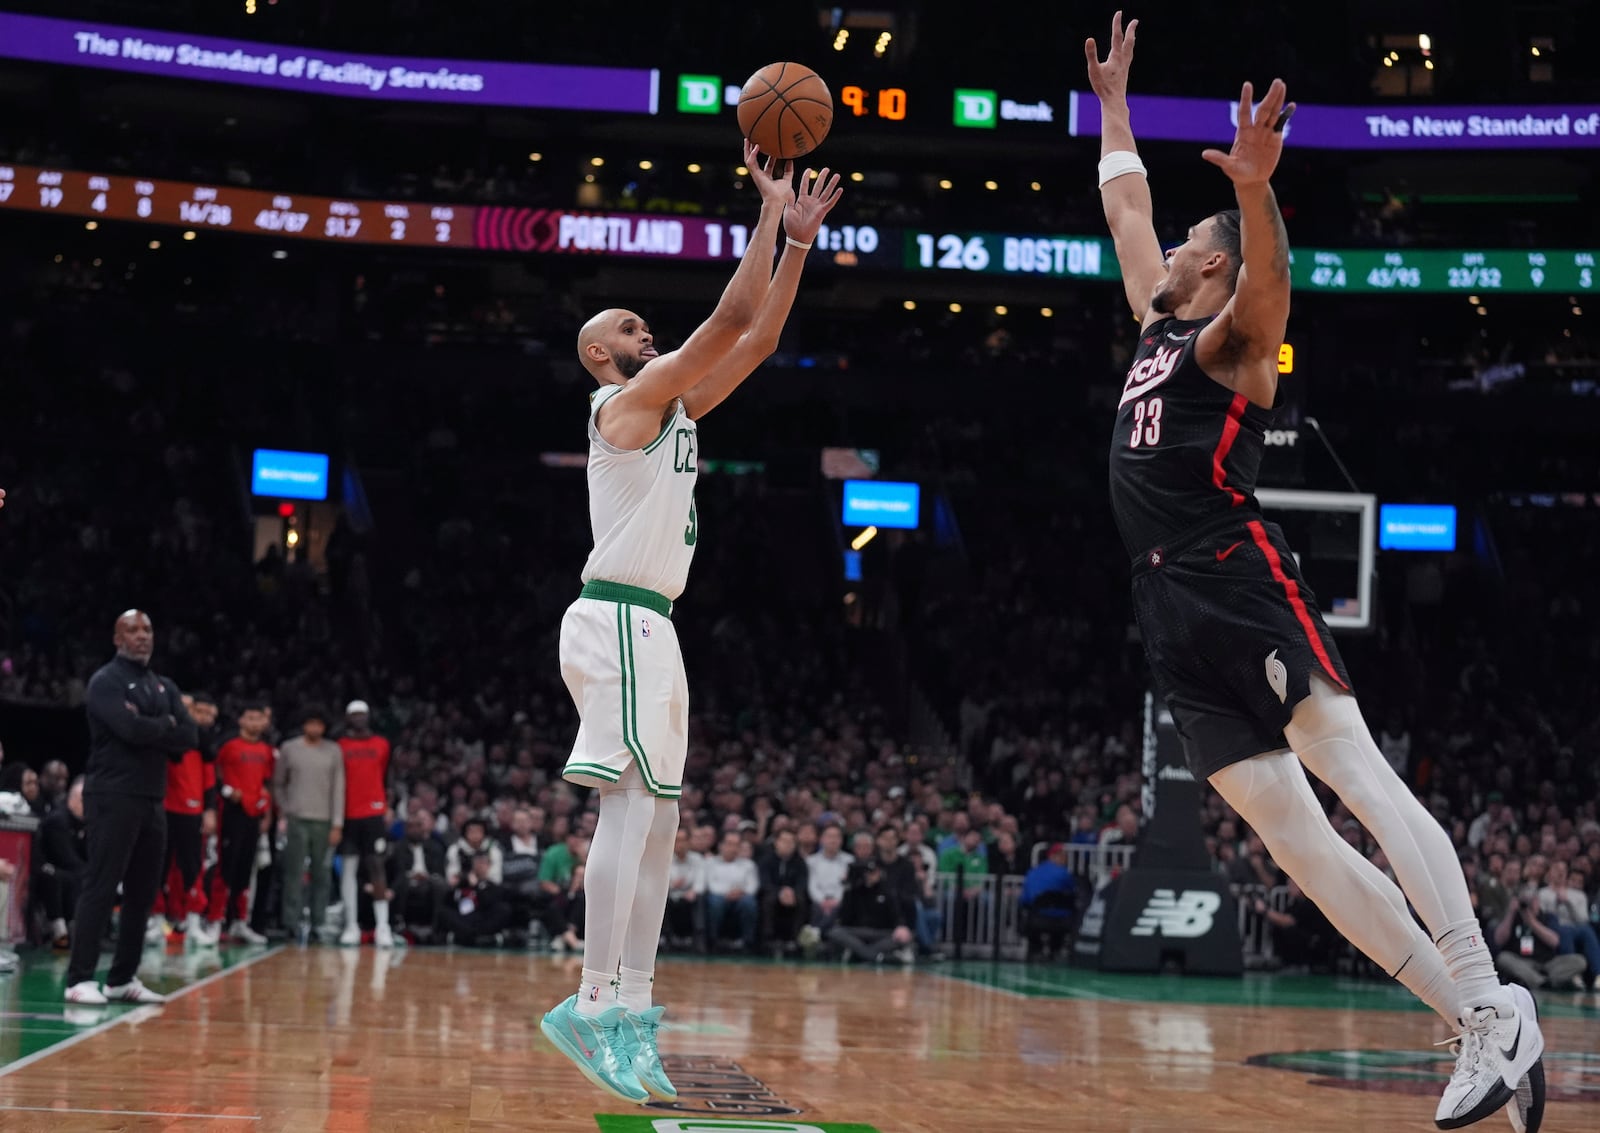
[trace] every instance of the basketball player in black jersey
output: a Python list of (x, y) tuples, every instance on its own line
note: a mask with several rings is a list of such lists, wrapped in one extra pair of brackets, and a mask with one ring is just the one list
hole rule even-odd
[[(1109, 57), (1102, 62), (1092, 38), (1085, 45), (1090, 80), (1102, 106), (1101, 192), (1129, 302), (1142, 321), (1140, 341), (1123, 387), (1111, 440), (1110, 484), (1113, 509), (1133, 566), (1134, 606), (1157, 688), (1170, 708), (1190, 763), (1261, 836), (1272, 856), (1351, 941), (1459, 1029), (1457, 1065), (1434, 1118), (1439, 1128), (1462, 1128), (1506, 1107), (1514, 1129), (1536, 1128), (1543, 1109), (1542, 1038), (1530, 995), (1499, 984), (1450, 838), (1386, 763), (1362, 719), (1342, 660), (1279, 528), (1263, 518), (1252, 491), (1277, 393), (1277, 359), (1290, 308), (1289, 240), (1269, 180), (1282, 153), (1283, 129), (1294, 110), (1279, 79), (1255, 108), (1250, 83), (1243, 85), (1233, 148), (1201, 154), (1232, 180), (1238, 209), (1213, 214), (1189, 229), (1185, 241), (1164, 255), (1153, 227), (1150, 189), (1135, 147), (1125, 90), (1138, 21), (1123, 30), (1120, 12), (1113, 21)], [(1311, 789), (1302, 763), (1333, 789), (1381, 844), (1405, 894), (1333, 830)], [(1407, 897), (1432, 933), (1431, 941), (1407, 911)]]

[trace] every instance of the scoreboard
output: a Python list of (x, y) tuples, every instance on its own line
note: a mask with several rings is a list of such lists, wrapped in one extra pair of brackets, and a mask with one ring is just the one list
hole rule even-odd
[[(731, 263), (744, 254), (752, 226), (714, 217), (341, 198), (87, 172), (49, 167), (0, 164), (0, 212), (48, 213), (322, 242)], [(1594, 291), (1600, 250), (1413, 250), (1295, 248), (1291, 253), (1292, 286), (1301, 292), (1540, 293), (1574, 294)], [(1121, 279), (1112, 241), (1102, 236), (1037, 232), (912, 229), (840, 222), (821, 227), (815, 246), (836, 267), (887, 272), (1004, 275), (1097, 281)]]

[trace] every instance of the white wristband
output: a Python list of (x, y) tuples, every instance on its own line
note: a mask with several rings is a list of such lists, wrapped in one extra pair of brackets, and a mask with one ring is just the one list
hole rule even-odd
[(1109, 182), (1119, 177), (1130, 174), (1136, 174), (1147, 177), (1147, 170), (1138, 155), (1131, 151), (1115, 151), (1101, 158), (1099, 165), (1099, 187), (1103, 188)]
[(809, 250), (813, 247), (813, 243), (804, 243), (796, 240), (791, 237), (786, 236), (786, 243), (791, 246), (805, 250)]

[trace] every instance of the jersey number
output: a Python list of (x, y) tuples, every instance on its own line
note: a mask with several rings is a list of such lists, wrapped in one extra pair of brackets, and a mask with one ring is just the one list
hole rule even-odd
[(1154, 446), (1160, 443), (1163, 402), (1160, 396), (1135, 403), (1134, 414), (1134, 424), (1129, 447)]
[(689, 516), (689, 522), (684, 532), (684, 541), (686, 545), (693, 546), (697, 543), (697, 536), (698, 526), (696, 505), (692, 495)]

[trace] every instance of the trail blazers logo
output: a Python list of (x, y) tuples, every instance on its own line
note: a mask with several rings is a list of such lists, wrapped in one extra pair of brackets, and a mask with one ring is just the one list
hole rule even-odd
[(1222, 905), (1221, 894), (1210, 891), (1184, 890), (1181, 895), (1170, 889), (1156, 889), (1131, 931), (1133, 937), (1161, 936), (1169, 938), (1190, 939), (1202, 937), (1212, 929), (1215, 915)]
[(1275, 648), (1265, 659), (1265, 675), (1271, 689), (1277, 696), (1281, 703), (1286, 703), (1288, 691), (1286, 667), (1278, 657), (1278, 652)]

